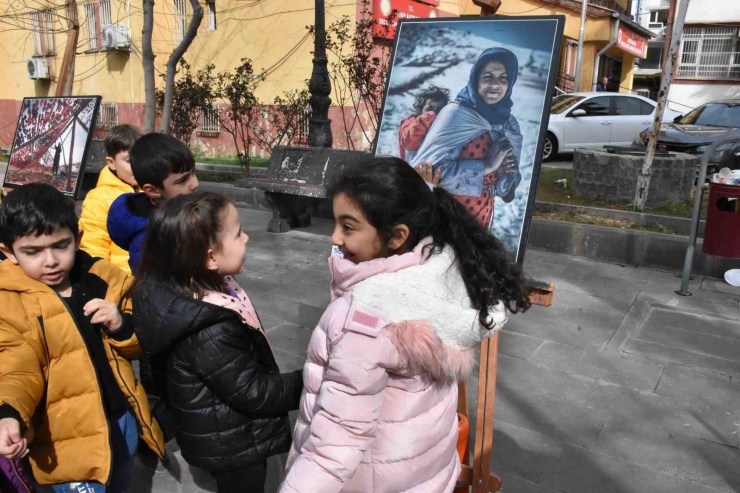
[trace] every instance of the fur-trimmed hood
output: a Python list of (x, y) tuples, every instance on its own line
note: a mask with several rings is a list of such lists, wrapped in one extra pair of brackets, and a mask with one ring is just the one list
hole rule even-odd
[(386, 328), (404, 363), (415, 373), (428, 372), (434, 379), (461, 381), (467, 377), (474, 365), (473, 349), (483, 340), (499, 330), (507, 321), (507, 312), (502, 302), (491, 308), (489, 316), (495, 325), (490, 330), (479, 323), (479, 311), (472, 307), (465, 285), (458, 268), (455, 253), (450, 246), (427, 255), (432, 239), (425, 239), (411, 253), (357, 264), (334, 258), (332, 265), (334, 296), (350, 293), (352, 306), (350, 316), (356, 317), (355, 312), (367, 313), (379, 320), (378, 324)]

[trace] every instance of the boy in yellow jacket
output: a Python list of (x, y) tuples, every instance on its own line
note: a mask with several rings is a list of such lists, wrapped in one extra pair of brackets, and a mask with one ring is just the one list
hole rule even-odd
[(0, 454), (11, 461), (29, 455), (36, 482), (52, 485), (54, 493), (124, 493), (130, 478), (139, 437), (162, 458), (164, 452), (162, 431), (152, 417), (144, 390), (136, 379), (130, 360), (142, 354), (133, 326), (130, 303), (121, 300), (133, 279), (107, 261), (95, 258), (78, 249), (81, 233), (71, 201), (50, 185), (38, 183), (21, 186), (8, 195), (0, 206), (0, 247), (9, 258), (0, 264), (0, 382)]
[(101, 171), (96, 187), (87, 194), (82, 206), (82, 212), (79, 223), (84, 235), (81, 242), (80, 247), (92, 256), (101, 258), (109, 261), (129, 274), (131, 273), (128, 263), (129, 257), (128, 252), (111, 241), (107, 227), (107, 218), (111, 204), (122, 194), (134, 192), (137, 184), (133, 175), (129, 159), (129, 150), (142, 134), (136, 127), (126, 124), (111, 127), (104, 143), (106, 152), (106, 165)]

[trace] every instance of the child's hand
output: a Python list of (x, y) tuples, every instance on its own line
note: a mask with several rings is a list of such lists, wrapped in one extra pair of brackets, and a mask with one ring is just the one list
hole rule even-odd
[(21, 426), (19, 421), (13, 418), (0, 419), (0, 456), (4, 456), (7, 460), (13, 460), (25, 457), (28, 453), (28, 440), (21, 436)]
[(428, 162), (424, 162), (414, 168), (426, 182), (431, 184), (435, 186), (439, 185), (440, 180), (442, 171), (440, 167), (435, 174), (433, 169), (433, 165)]
[(120, 328), (123, 323), (123, 319), (117, 305), (111, 302), (101, 299), (93, 299), (86, 304), (83, 309), (85, 316), (93, 315), (91, 319), (91, 323), (96, 324), (103, 324), (109, 330), (114, 332)]

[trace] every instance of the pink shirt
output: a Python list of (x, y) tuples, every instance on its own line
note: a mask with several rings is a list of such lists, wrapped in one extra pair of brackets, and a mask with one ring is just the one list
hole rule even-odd
[(229, 290), (230, 294), (213, 291), (205, 291), (203, 301), (232, 310), (240, 315), (242, 322), (250, 326), (261, 330), (262, 328), (251, 301), (246, 293), (232, 276), (226, 276), (224, 280)]

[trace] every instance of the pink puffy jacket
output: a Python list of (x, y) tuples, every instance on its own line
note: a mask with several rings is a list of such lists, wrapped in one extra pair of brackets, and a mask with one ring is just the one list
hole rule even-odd
[[(312, 336), (304, 369), (304, 389), (285, 480), (279, 492), (440, 493), (453, 491), (460, 469), (456, 448), (458, 432), (457, 411), (457, 382), (465, 378), (474, 365), (474, 348), (482, 339), (494, 333), (479, 325), (477, 311), (472, 308), (450, 246), (426, 258), (423, 249), (430, 241), (425, 239), (412, 253), (356, 264), (338, 257), (330, 258), (332, 274), (332, 300)], [(491, 311), (496, 330), (506, 322), (506, 310), (499, 304)]]

